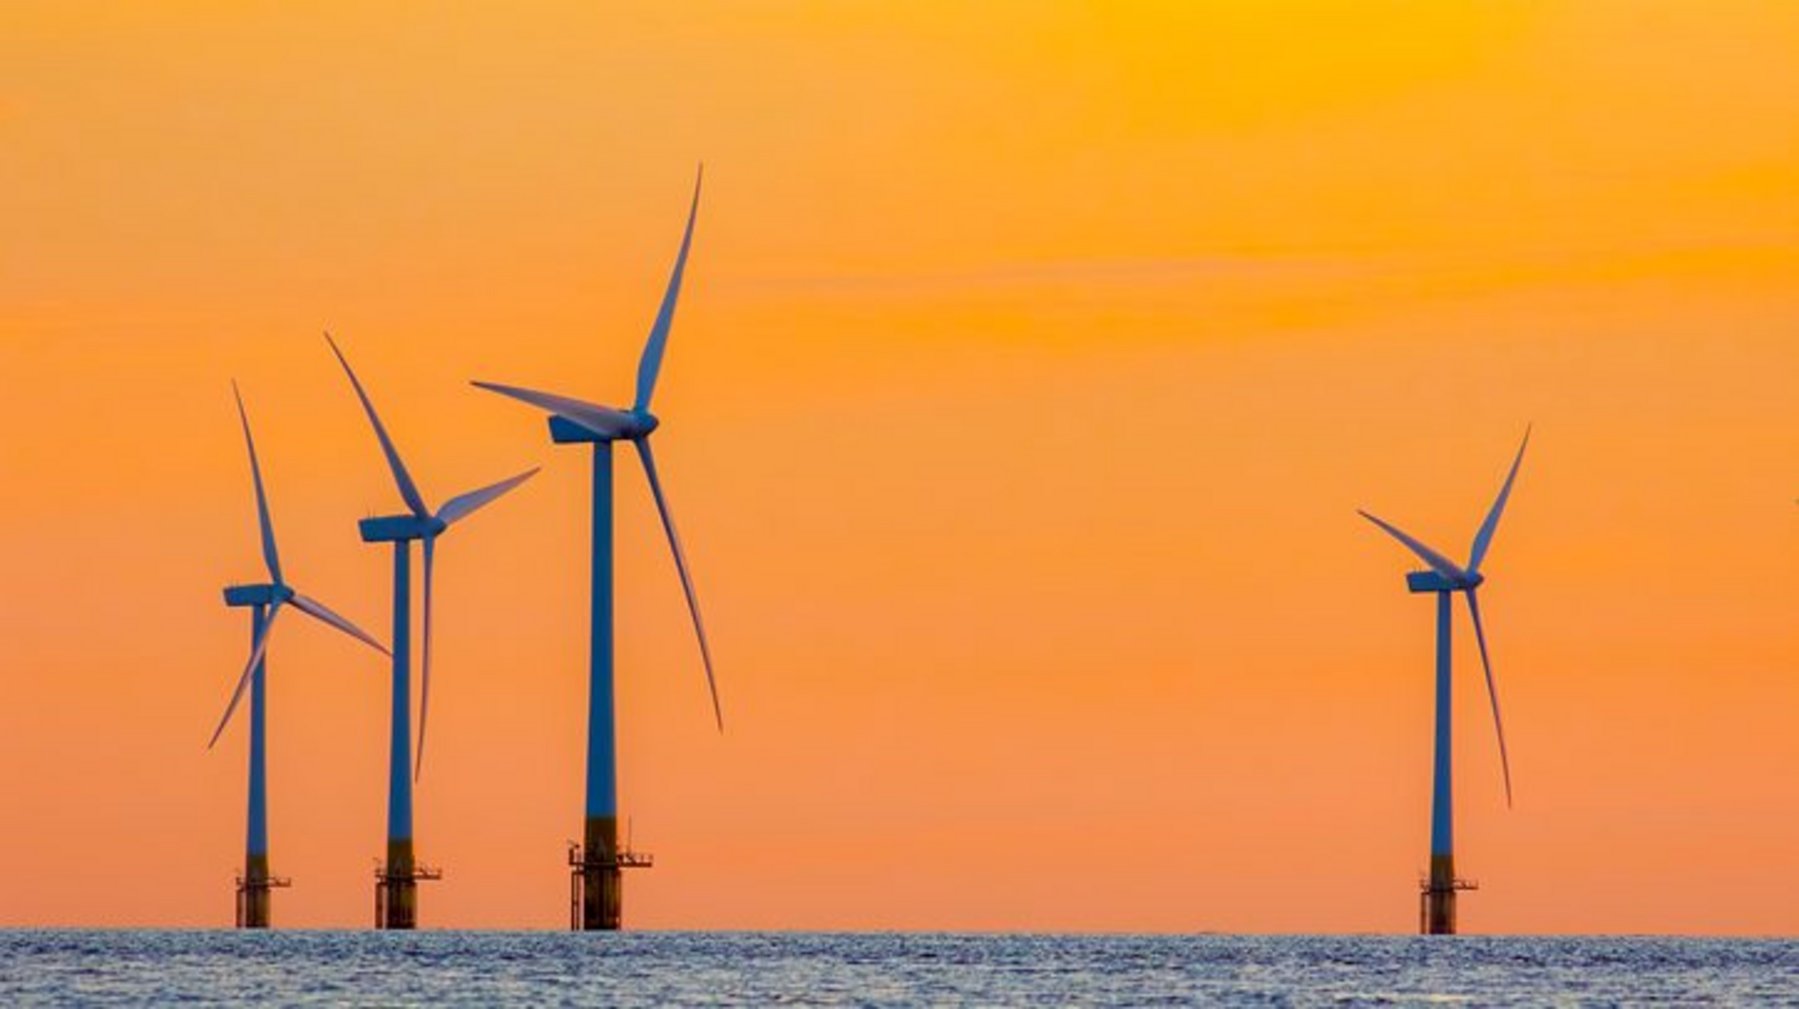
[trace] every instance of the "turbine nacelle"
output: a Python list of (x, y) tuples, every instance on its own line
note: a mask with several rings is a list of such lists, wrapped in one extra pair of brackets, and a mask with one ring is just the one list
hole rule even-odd
[(1453, 578), (1432, 570), (1409, 572), (1406, 577), (1408, 590), (1413, 593), (1426, 593), (1464, 591), (1475, 589), (1485, 581), (1485, 576), (1478, 573), (1465, 574), (1459, 578)]
[(227, 586), (223, 591), (224, 601), (228, 607), (268, 606), (291, 602), (295, 591), (286, 586), (266, 583), (260, 584)]
[(442, 534), (448, 527), (448, 523), (441, 518), (434, 516), (417, 516), (410, 513), (362, 519), (357, 525), (363, 542), (394, 542), (427, 539)]
[(632, 411), (609, 411), (603, 417), (605, 424), (588, 423), (560, 414), (552, 414), (548, 419), (549, 429), (553, 442), (560, 444), (608, 442), (640, 439), (648, 436), (660, 426), (660, 419), (646, 410)]

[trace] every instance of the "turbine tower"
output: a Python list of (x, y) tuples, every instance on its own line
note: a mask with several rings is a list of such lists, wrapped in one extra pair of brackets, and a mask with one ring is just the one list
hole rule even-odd
[(1455, 934), (1457, 892), (1478, 888), (1476, 883), (1456, 878), (1454, 867), (1451, 758), (1451, 652), (1452, 596), (1458, 592), (1465, 596), (1481, 658), (1499, 745), (1508, 809), (1512, 801), (1512, 787), (1498, 699), (1476, 592), (1486, 578), (1479, 572), (1510, 494), (1531, 435), (1528, 429), (1498, 496), (1474, 538), (1467, 566), (1458, 566), (1437, 551), (1393, 525), (1364, 510), (1358, 513), (1400, 542), (1427, 565), (1427, 570), (1407, 574), (1409, 591), (1437, 595), (1436, 632), (1435, 730), (1430, 870), (1420, 889), (1420, 930), (1425, 934)]
[(649, 408), (674, 315), (697, 214), (703, 168), (695, 184), (690, 211), (671, 277), (640, 360), (634, 404), (629, 412), (544, 392), (478, 381), (472, 384), (548, 411), (550, 436), (556, 444), (592, 444), (592, 576), (588, 751), (583, 845), (570, 848), (572, 928), (615, 931), (621, 925), (622, 869), (650, 866), (651, 857), (619, 847), (618, 835), (614, 692), (613, 581), (613, 443), (628, 440), (639, 455), (668, 540), (697, 635), (717, 725), (722, 733), (722, 718), (710, 653), (689, 569), (661, 484), (649, 438), (660, 422)]
[(247, 839), (244, 871), (237, 881), (236, 925), (245, 928), (268, 928), (271, 923), (271, 889), (289, 886), (291, 881), (270, 874), (266, 802), (266, 709), (265, 698), (266, 654), (271, 628), (282, 607), (289, 605), (360, 640), (386, 655), (388, 650), (368, 634), (318, 602), (298, 592), (284, 581), (257, 455), (243, 402), (234, 382), (233, 390), (247, 446), (256, 500), (263, 556), (269, 577), (268, 583), (229, 586), (223, 591), (226, 605), (251, 609), (251, 648), (249, 660), (237, 683), (227, 707), (207, 747), (215, 746), (248, 686), (250, 690), (250, 726)]
[[(450, 527), (534, 475), (537, 468), (449, 499), (434, 513), (428, 508), (361, 384), (339, 347), (327, 332), (326, 339), (345, 372), (369, 420), (408, 512), (402, 514), (364, 519), (358, 524), (362, 541), (393, 543), (393, 667), (386, 861), (376, 867), (376, 927), (407, 930), (416, 927), (416, 883), (441, 878), (441, 870), (421, 865), (415, 860), (411, 786), (421, 768), (428, 711), (431, 663), (433, 570), (436, 539)], [(423, 646), (417, 765), (412, 764), (410, 737), (410, 658), (411, 542), (421, 540), (423, 568)]]

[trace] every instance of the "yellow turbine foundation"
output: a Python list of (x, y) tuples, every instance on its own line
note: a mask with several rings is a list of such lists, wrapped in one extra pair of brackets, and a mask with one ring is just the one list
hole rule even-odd
[(652, 856), (619, 848), (616, 817), (590, 817), (585, 820), (584, 844), (571, 846), (569, 861), (571, 868), (571, 929), (576, 930), (619, 930), (622, 925), (622, 870), (629, 868), (647, 868), (653, 864)]
[(441, 879), (441, 870), (420, 865), (414, 860), (412, 839), (388, 841), (386, 862), (376, 868), (376, 928), (412, 930), (417, 927), (417, 882)]
[(247, 855), (245, 871), (236, 881), (236, 927), (263, 929), (271, 927), (271, 889), (288, 887), (291, 881), (270, 875), (267, 854)]
[(1478, 889), (1478, 883), (1455, 878), (1453, 854), (1432, 855), (1429, 875), (1420, 884), (1420, 933), (1427, 935), (1454, 935), (1457, 931), (1457, 896), (1460, 891)]

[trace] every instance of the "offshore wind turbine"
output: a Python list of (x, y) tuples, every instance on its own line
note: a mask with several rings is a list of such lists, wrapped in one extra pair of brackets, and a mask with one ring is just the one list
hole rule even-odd
[(626, 411), (545, 392), (479, 381), (472, 384), (548, 411), (550, 436), (556, 444), (592, 444), (592, 577), (588, 748), (583, 845), (570, 851), (572, 928), (613, 931), (621, 926), (623, 869), (650, 866), (650, 856), (619, 848), (614, 694), (613, 531), (613, 443), (627, 440), (639, 455), (665, 531), (697, 636), (717, 725), (722, 733), (722, 716), (710, 652), (690, 572), (661, 484), (649, 438), (661, 422), (649, 409), (671, 327), (693, 234), (704, 168), (694, 186), (690, 211), (669, 282), (640, 359), (634, 404)]
[(1512, 801), (1512, 784), (1496, 686), (1489, 657), (1476, 590), (1486, 581), (1480, 570), (1513, 487), (1531, 434), (1528, 428), (1499, 493), (1474, 538), (1466, 566), (1459, 566), (1408, 533), (1368, 512), (1358, 512), (1393, 537), (1426, 564), (1427, 570), (1407, 574), (1408, 591), (1437, 595), (1436, 643), (1435, 728), (1430, 871), (1420, 890), (1420, 928), (1424, 934), (1454, 934), (1456, 930), (1456, 899), (1458, 891), (1477, 888), (1473, 882), (1457, 879), (1454, 869), (1451, 758), (1451, 650), (1452, 596), (1460, 592), (1466, 599), (1481, 658), (1498, 741), (1508, 809)]
[(268, 928), (271, 922), (271, 889), (290, 885), (288, 880), (272, 875), (269, 868), (266, 791), (266, 706), (265, 699), (266, 653), (273, 622), (286, 604), (354, 637), (386, 655), (389, 650), (358, 627), (315, 600), (298, 592), (284, 580), (255, 445), (241, 396), (233, 382), (233, 391), (246, 443), (254, 487), (263, 556), (270, 580), (261, 584), (228, 586), (224, 591), (226, 605), (251, 609), (251, 653), (226, 709), (207, 747), (215, 745), (241, 700), (247, 685), (250, 691), (250, 725), (248, 807), (245, 868), (237, 883), (236, 925), (248, 928)]
[[(416, 882), (441, 878), (441, 871), (421, 865), (415, 860), (411, 786), (422, 763), (430, 690), (433, 581), (435, 542), (448, 528), (527, 480), (538, 471), (536, 467), (512, 477), (449, 499), (433, 513), (407, 470), (363, 386), (329, 332), (325, 339), (343, 368), (367, 416), (408, 512), (361, 520), (358, 531), (365, 542), (392, 542), (394, 567), (392, 652), (393, 666), (386, 862), (377, 867), (376, 912), (377, 928), (408, 929), (416, 927)], [(423, 647), (417, 764), (413, 766), (410, 739), (410, 660), (411, 542), (421, 541), (423, 568)]]

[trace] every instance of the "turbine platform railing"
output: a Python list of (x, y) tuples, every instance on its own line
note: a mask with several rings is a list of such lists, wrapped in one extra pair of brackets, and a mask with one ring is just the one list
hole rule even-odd
[(1474, 891), (1480, 889), (1478, 880), (1459, 878), (1452, 879), (1447, 885), (1438, 885), (1430, 877), (1428, 873), (1419, 873), (1419, 894), (1420, 934), (1427, 934), (1429, 930), (1430, 913), (1429, 908), (1431, 896), (1441, 894), (1451, 894), (1463, 891)]
[(235, 927), (244, 928), (249, 924), (251, 899), (253, 895), (264, 893), (273, 889), (292, 887), (292, 878), (269, 876), (252, 879), (240, 873), (235, 878), (236, 889), (235, 896)]
[(409, 870), (389, 870), (385, 863), (377, 861), (373, 871), (376, 882), (375, 893), (375, 922), (377, 928), (388, 927), (388, 903), (390, 894), (396, 884), (438, 881), (443, 878), (443, 869), (418, 863)]
[(603, 851), (589, 856), (579, 842), (568, 841), (568, 863), (571, 871), (570, 910), (571, 930), (582, 930), (584, 915), (583, 911), (587, 877), (590, 872), (614, 871), (654, 867), (654, 859), (651, 854), (626, 848), (610, 854)]
[(577, 869), (590, 867), (601, 868), (648, 868), (653, 866), (653, 856), (648, 853), (625, 849), (609, 856), (603, 852), (590, 858), (586, 856), (580, 843), (572, 841), (568, 843), (569, 851), (568, 862), (570, 866)]
[(374, 875), (377, 880), (382, 882), (405, 881), (435, 881), (443, 879), (443, 872), (441, 868), (422, 865), (416, 865), (410, 870), (397, 870), (389, 872), (384, 864), (377, 864), (374, 870)]

